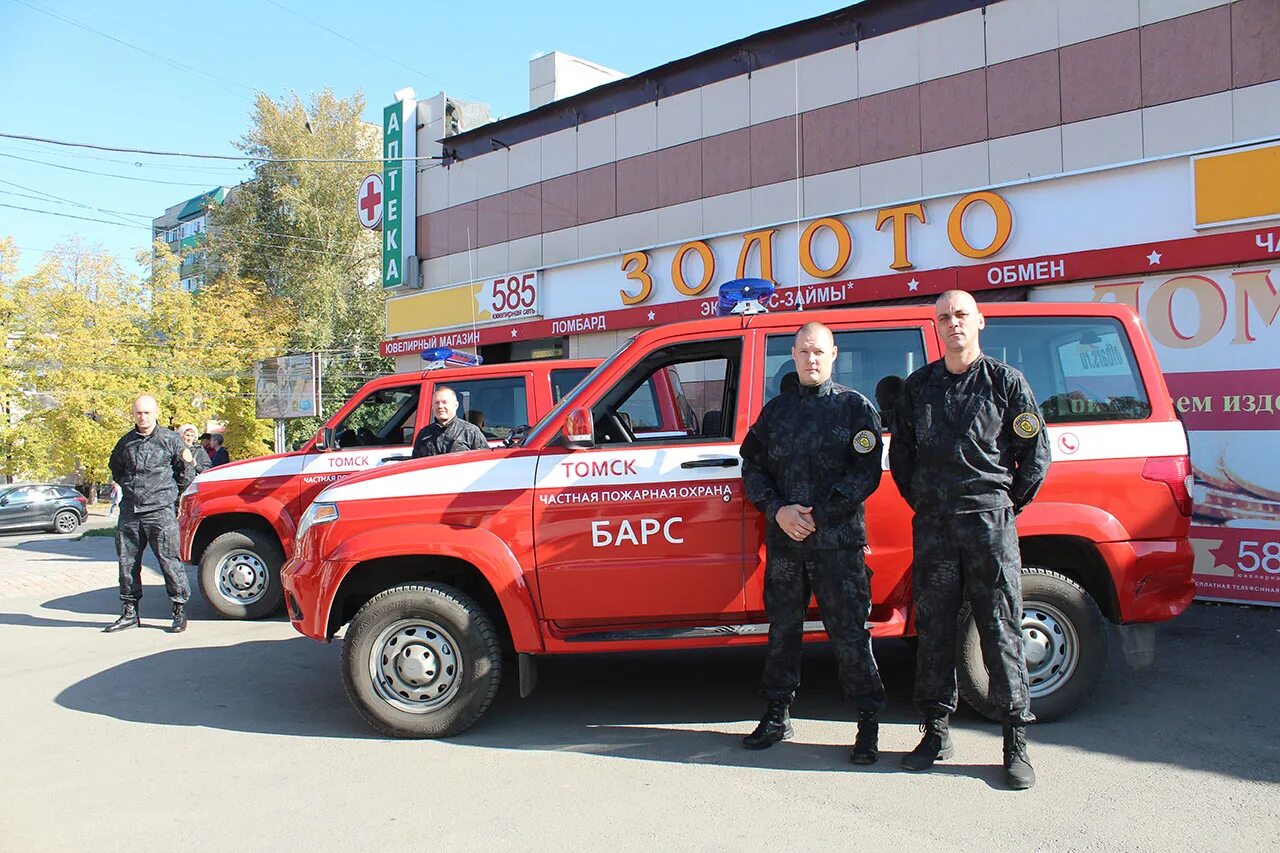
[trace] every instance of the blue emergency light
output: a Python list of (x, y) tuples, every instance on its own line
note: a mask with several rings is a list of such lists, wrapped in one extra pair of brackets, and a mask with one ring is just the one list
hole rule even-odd
[(446, 367), (456, 367), (477, 366), (483, 363), (481, 355), (457, 351), (450, 347), (436, 347), (422, 351), (421, 356), (426, 365), (426, 369), (436, 369)]
[(727, 316), (733, 314), (747, 314), (764, 313), (768, 309), (762, 304), (775, 292), (775, 285), (768, 280), (756, 278), (742, 278), (723, 283), (718, 289), (717, 316)]

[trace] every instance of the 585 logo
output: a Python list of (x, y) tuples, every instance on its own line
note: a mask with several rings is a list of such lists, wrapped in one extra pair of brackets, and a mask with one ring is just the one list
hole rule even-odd
[(487, 288), (479, 288), (476, 297), (481, 309), (489, 314), (491, 319), (506, 319), (539, 315), (539, 285), (537, 271), (520, 274), (500, 277), (491, 280)]

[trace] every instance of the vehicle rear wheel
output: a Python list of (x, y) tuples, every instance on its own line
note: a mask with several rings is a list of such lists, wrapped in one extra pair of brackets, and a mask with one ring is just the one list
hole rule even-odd
[[(1027, 664), (1032, 712), (1041, 723), (1066, 717), (1085, 705), (1095, 692), (1102, 678), (1108, 657), (1109, 633), (1107, 622), (1094, 600), (1082, 587), (1060, 573), (1040, 568), (1024, 567), (1022, 574), (1023, 617), (1023, 648)], [(991, 704), (988, 672), (984, 663), (975, 623), (967, 603), (961, 611), (957, 642), (957, 678), (960, 694), (968, 704), (990, 719), (1001, 719), (1001, 713)]]
[(52, 528), (54, 532), (61, 534), (65, 534), (73, 532), (80, 526), (81, 522), (77, 513), (69, 510), (64, 510), (56, 513), (53, 518), (52, 523)]
[(279, 574), (284, 558), (282, 548), (273, 536), (258, 530), (248, 529), (223, 533), (212, 541), (201, 556), (199, 567), (200, 587), (205, 598), (222, 617), (233, 619), (259, 619), (274, 614), (283, 605), (283, 591)]
[(360, 714), (377, 730), (389, 736), (407, 738), (440, 738), (459, 734), (479, 719), (493, 701), (501, 679), (502, 663), (499, 635), (492, 620), (472, 598), (448, 586), (428, 583), (395, 587), (378, 594), (359, 610), (348, 628), (343, 644), (342, 665), (345, 690)]

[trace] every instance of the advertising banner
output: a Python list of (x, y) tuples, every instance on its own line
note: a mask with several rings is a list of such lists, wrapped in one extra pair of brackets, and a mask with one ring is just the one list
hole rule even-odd
[(255, 363), (255, 384), (256, 414), (257, 418), (278, 420), (314, 416), (318, 414), (319, 406), (318, 356), (314, 352), (266, 359)]
[(1195, 485), (1192, 536), (1196, 554), (1195, 574), (1200, 598), (1280, 606), (1280, 324), (1276, 324), (1280, 309), (1280, 263), (1254, 266), (1203, 270), (1040, 288), (1032, 292), (1032, 301), (1120, 301), (1138, 309), (1153, 339), (1171, 394), (1188, 428)]

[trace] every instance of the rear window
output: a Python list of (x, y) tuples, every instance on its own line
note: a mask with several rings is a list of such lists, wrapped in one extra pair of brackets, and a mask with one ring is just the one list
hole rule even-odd
[(521, 376), (442, 382), (455, 390), (459, 400), (458, 415), (480, 428), (487, 440), (505, 439), (515, 428), (529, 424), (525, 376)]
[(1027, 377), (1047, 423), (1072, 423), (1090, 421), (1134, 420), (1150, 417), (1151, 406), (1125, 331), (1117, 320), (1088, 318), (988, 318), (980, 339), (983, 352), (1016, 367)]
[[(870, 329), (833, 331), (837, 354), (832, 376), (834, 382), (860, 392), (880, 410), (883, 418), (886, 411), (892, 409), (904, 379), (927, 362), (920, 328), (898, 329)], [(795, 366), (791, 353), (795, 334), (770, 336), (767, 342), (765, 373), (765, 402), (781, 393), (784, 381), (796, 383)]]
[(589, 374), (591, 369), (583, 367), (581, 368), (561, 368), (550, 371), (550, 377), (553, 403), (557, 403), (578, 385)]

